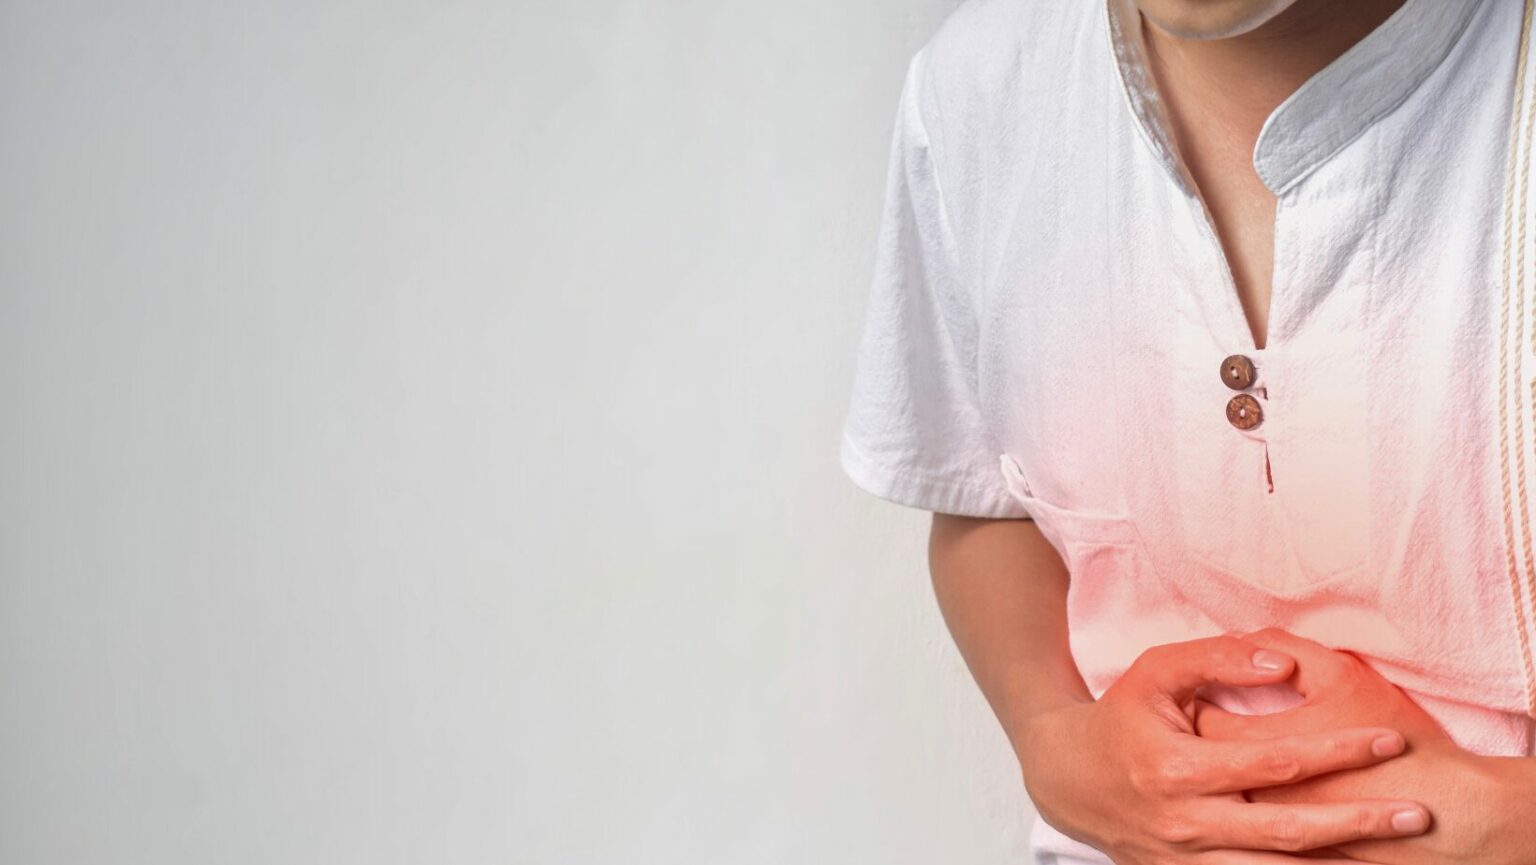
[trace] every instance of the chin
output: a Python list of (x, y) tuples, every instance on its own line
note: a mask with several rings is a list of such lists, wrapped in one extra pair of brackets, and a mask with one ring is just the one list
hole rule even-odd
[(1160, 29), (1178, 38), (1208, 40), (1234, 37), (1257, 29), (1295, 4), (1298, 0), (1134, 0), (1144, 16)]

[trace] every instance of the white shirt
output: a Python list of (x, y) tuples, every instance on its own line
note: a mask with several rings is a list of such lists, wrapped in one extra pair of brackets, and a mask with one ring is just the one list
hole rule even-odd
[[(1506, 187), (1527, 172), (1509, 167), (1524, 0), (1408, 0), (1395, 15), (1300, 88), (1268, 117), (1253, 154), (1256, 173), (1278, 198), (1268, 344), (1256, 349), (1219, 241), (1172, 139), (1141, 51), (1139, 17), (1130, 0), (968, 0), (911, 59), (897, 114), (876, 268), (841, 454), (843, 468), (861, 488), (901, 504), (959, 515), (1034, 519), (1071, 571), (1068, 615), (1073, 657), (1096, 698), (1150, 645), (1274, 626), (1356, 653), (1435, 716), (1462, 746), (1483, 754), (1531, 754), (1536, 697), (1530, 495), (1536, 497), (1536, 335), (1525, 335), (1535, 312), (1536, 229), (1518, 208), (1505, 246)], [(1216, 693), (1233, 711), (1271, 711), (1289, 704), (1281, 689)], [(1221, 377), (1224, 358), (1245, 356), (1258, 371), (1252, 385), (1234, 390)], [(1263, 413), (1256, 427), (1228, 421), (1227, 405), (1240, 396)], [(1040, 824), (1038, 848), (1084, 851)]]

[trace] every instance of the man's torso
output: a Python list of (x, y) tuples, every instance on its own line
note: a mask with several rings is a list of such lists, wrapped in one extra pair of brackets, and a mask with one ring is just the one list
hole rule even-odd
[[(975, 0), (957, 11), (927, 48), (935, 159), (973, 294), (979, 399), (1009, 484), (1073, 571), (1069, 613), (1074, 659), (1098, 695), (1149, 645), (1274, 625), (1359, 654), (1426, 706), (1467, 748), (1490, 753), (1528, 753), (1532, 694), (1521, 630), (1529, 613), (1503, 532), (1513, 489), (1516, 524), (1524, 499), (1500, 442), (1508, 308), (1502, 278), (1505, 172), (1521, 9), (1519, 1), (1408, 0), (1406, 14), (1434, 17), (1443, 38), (1373, 35), (1333, 73), (1348, 111), (1338, 111), (1313, 86), (1261, 147), (1259, 166), (1276, 193), (1268, 340), (1257, 349), (1216, 233), (1158, 135), (1155, 96), (1137, 86), (1135, 54), (1115, 55), (1103, 6), (1035, 0)], [(1371, 72), (1372, 53), (1434, 55), (1409, 68)], [(1249, 360), (1256, 375), (1241, 389), (1222, 377), (1225, 359)], [(1231, 695), (1228, 704), (1257, 711), (1280, 705), (1281, 695)]]

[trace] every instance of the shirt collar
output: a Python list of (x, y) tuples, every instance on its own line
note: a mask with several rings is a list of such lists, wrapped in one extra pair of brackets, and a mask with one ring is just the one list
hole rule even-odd
[[(1278, 196), (1325, 162), (1407, 98), (1444, 61), (1482, 0), (1407, 0), (1392, 16), (1300, 87), (1270, 114), (1262, 128), (1252, 157), (1255, 171), (1271, 192)], [(1159, 96), (1147, 59), (1139, 12), (1133, 0), (1106, 0), (1109, 31), (1122, 88), (1136, 121), (1155, 152), (1188, 194), (1195, 194), (1195, 185), (1176, 148), (1164, 104)]]

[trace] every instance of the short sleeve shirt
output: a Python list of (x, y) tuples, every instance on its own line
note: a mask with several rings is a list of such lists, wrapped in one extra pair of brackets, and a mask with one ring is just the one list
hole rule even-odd
[[(1208, 211), (1181, 158), (1145, 61), (1140, 17), (1131, 1), (968, 0), (912, 58), (898, 105), (874, 277), (840, 455), (845, 472), (870, 493), (916, 508), (981, 517), (1034, 519), (1069, 568), (1068, 622), (1074, 660), (1097, 697), (1150, 645), (1275, 626), (1357, 654), (1423, 705), (1465, 747), (1482, 753), (1531, 754), (1535, 692), (1528, 476), (1536, 472), (1536, 332), (1526, 163), (1531, 74), (1518, 66), (1529, 30), (1525, 0), (1408, 0), (1393, 16), (1287, 98), (1266, 120), (1252, 157), (1257, 174), (1278, 199), (1267, 345), (1256, 347)], [(1264, 711), (1284, 703), (1279, 691), (1222, 694), (1235, 711)]]

